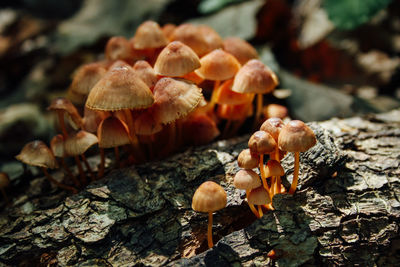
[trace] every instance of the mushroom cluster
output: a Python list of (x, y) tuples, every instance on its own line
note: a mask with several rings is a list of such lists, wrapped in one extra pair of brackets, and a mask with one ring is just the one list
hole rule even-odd
[[(288, 193), (293, 195), (297, 186), (299, 171), (299, 153), (304, 152), (316, 144), (316, 138), (314, 133), (304, 122), (297, 120), (290, 121), (286, 124), (279, 118), (269, 118), (261, 125), (260, 130), (253, 133), (248, 142), (249, 148), (242, 151), (238, 157), (238, 164), (241, 169), (235, 176), (233, 183), (235, 187), (242, 190), (246, 190), (246, 195), (248, 204), (253, 213), (259, 218), (263, 216), (262, 207), (271, 210), (273, 209), (271, 202), (274, 195), (287, 192), (281, 183), (281, 177), (286, 173), (280, 163), (280, 162), (287, 152), (294, 152), (294, 170), (292, 183)], [(265, 165), (264, 161), (264, 155), (269, 156)], [(260, 175), (253, 170), (258, 168)], [(258, 209), (254, 208), (257, 204)]]
[[(186, 145), (199, 145), (208, 143), (220, 135), (220, 128), (224, 127), (225, 136), (234, 135), (248, 117), (254, 115), (254, 125), (260, 123), (265, 110), (263, 106), (263, 94), (272, 92), (278, 84), (277, 75), (257, 59), (258, 53), (247, 41), (233, 37), (222, 39), (211, 27), (204, 25), (183, 24), (178, 26), (170, 24), (162, 26), (152, 21), (146, 21), (139, 26), (131, 40), (118, 36), (113, 37), (107, 41), (103, 60), (86, 64), (77, 69), (67, 93), (67, 98), (60, 97), (52, 101), (48, 109), (57, 115), (60, 133), (52, 139), (49, 148), (42, 141), (35, 141), (27, 145), (16, 158), (27, 164), (41, 167), (49, 179), (58, 186), (73, 191), (87, 184), (89, 179), (94, 180), (102, 177), (106, 169), (106, 149), (113, 149), (115, 154), (115, 166), (119, 167), (125, 163), (133, 164), (161, 158), (176, 151)], [(85, 151), (97, 144), (99, 149), (100, 161), (98, 168), (93, 168), (86, 158)], [(47, 172), (47, 168), (53, 168), (62, 165), (69, 180), (66, 185), (57, 181)], [(77, 176), (69, 166), (66, 157), (71, 157), (77, 167)], [(38, 149), (46, 155), (47, 159), (39, 162)], [(121, 162), (120, 147), (128, 156)]]

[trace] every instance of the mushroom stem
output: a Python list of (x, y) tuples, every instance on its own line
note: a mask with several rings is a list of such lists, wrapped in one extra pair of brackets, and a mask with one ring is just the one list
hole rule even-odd
[(262, 179), (263, 186), (269, 193), (270, 195), (270, 189), (266, 180), (266, 178), (264, 166), (264, 155), (262, 154), (260, 154), (259, 167), (261, 175), (261, 179)]
[(263, 217), (263, 214), (261, 206), (263, 205), (258, 205), (258, 212), (260, 217), (259, 218)]
[(213, 247), (212, 232), (213, 217), (213, 213), (212, 212), (208, 212), (208, 229), (207, 233), (208, 247), (211, 248)]
[(219, 95), (220, 81), (218, 80), (217, 79), (214, 83), (214, 87), (212, 93), (208, 108), (210, 108), (207, 110), (213, 110), (214, 107), (217, 101), (217, 96)]
[(90, 175), (91, 181), (94, 181), (95, 180), (95, 176), (93, 172), (91, 167), (90, 166), (89, 161), (88, 163), (87, 159), (84, 154), (81, 154), (82, 159), (86, 167), (86, 168)]
[(119, 149), (118, 147), (114, 147), (115, 159), (115, 166), (116, 168), (120, 167), (120, 156)]
[[(249, 206), (251, 210), (257, 218), (260, 218), (260, 216), (258, 212), (253, 204), (248, 203)], [(248, 196), (250, 192), (250, 190), (246, 190), (246, 197), (248, 200)]]
[(80, 160), (78, 156), (74, 156), (75, 161), (79, 172), (82, 184), (85, 185), (87, 184), (86, 176), (83, 170), (83, 168)]
[(164, 148), (164, 149), (160, 151), (160, 156), (162, 157), (167, 155), (171, 153), (172, 152), (175, 145), (176, 137), (176, 123), (175, 121), (167, 125), (168, 129), (168, 142)]
[(298, 182), (299, 166), (299, 156), (300, 152), (294, 152), (295, 161), (294, 164), (294, 170), (292, 183), (288, 193), (293, 195), (297, 187)]
[(262, 112), (263, 102), (263, 95), (261, 94), (257, 94), (256, 112), (254, 119), (253, 126), (254, 129), (256, 129), (259, 122), (260, 117)]
[(64, 111), (62, 110), (57, 110), (57, 114), (59, 122), (62, 132), (64, 139), (65, 140), (66, 140), (68, 136), (68, 132), (67, 134), (64, 118)]
[(41, 167), (41, 168), (45, 175), (48, 180), (53, 183), (60, 188), (71, 191), (74, 194), (78, 192), (77, 189), (71, 186), (66, 185), (59, 182), (52, 177), (47, 171), (45, 167)]
[(135, 133), (134, 126), (134, 122), (131, 110), (127, 109), (125, 109), (123, 110), (126, 118), (126, 122), (129, 130), (129, 134), (131, 138), (131, 142), (133, 149), (137, 156), (139, 161), (143, 161), (144, 159), (143, 153), (140, 147), (138, 139)]
[(104, 176), (105, 162), (105, 153), (104, 148), (99, 147), (101, 148), (99, 148), (100, 152), (100, 163), (98, 172), (97, 177), (98, 179), (102, 178), (103, 174)]
[(3, 197), (7, 205), (9, 205), (9, 203), (10, 203), (4, 188), (2, 187), (1, 186), (0, 190)]
[(80, 183), (76, 176), (74, 176), (72, 172), (68, 166), (65, 161), (65, 158), (63, 157), (61, 157), (60, 160), (63, 167), (67, 173), (68, 175), (72, 180), (75, 186), (79, 188), (80, 187)]

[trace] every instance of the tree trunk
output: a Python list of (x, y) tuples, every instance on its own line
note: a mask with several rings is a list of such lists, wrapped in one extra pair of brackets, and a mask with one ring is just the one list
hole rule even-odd
[[(0, 214), (0, 262), (9, 265), (26, 264), (93, 266), (129, 266), (141, 264), (152, 266), (166, 265), (175, 266), (227, 266), (232, 265), (257, 266), (331, 266), (335, 265), (390, 266), (400, 263), (399, 249), (400, 193), (400, 110), (389, 113), (362, 118), (338, 119), (310, 124), (318, 139), (317, 145), (300, 156), (300, 172), (298, 189), (294, 195), (282, 194), (275, 196), (273, 200), (274, 211), (266, 212), (261, 219), (256, 219), (244, 201), (245, 193), (233, 188), (232, 178), (239, 169), (236, 160), (241, 150), (247, 147), (248, 136), (218, 142), (208, 146), (193, 148), (164, 160), (112, 171), (102, 180), (94, 182), (75, 196), (49, 186), (43, 178), (33, 179), (24, 194), (13, 196), (13, 204)], [(191, 208), (191, 198), (197, 187), (206, 180), (216, 181), (224, 187), (228, 195), (228, 206), (214, 214), (213, 236), (215, 245), (211, 250), (207, 246), (207, 214), (195, 213)], [(282, 184), (289, 188), (293, 170), (293, 154), (288, 153), (283, 162), (286, 174)], [(276, 254), (272, 258), (266, 255), (273, 249)]]

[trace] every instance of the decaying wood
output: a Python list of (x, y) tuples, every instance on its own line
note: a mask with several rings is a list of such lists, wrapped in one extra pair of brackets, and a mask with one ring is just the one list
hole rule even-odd
[[(331, 265), (390, 266), (400, 262), (399, 250), (400, 194), (400, 110), (385, 114), (370, 116), (366, 118), (336, 119), (320, 123), (310, 123), (318, 138), (318, 144), (307, 152), (301, 154), (301, 172), (298, 190), (294, 196), (279, 194), (273, 199), (275, 211), (266, 213), (262, 219), (256, 220), (244, 201), (244, 194), (233, 187), (231, 183), (234, 175), (239, 169), (236, 162), (237, 155), (247, 144), (248, 136), (215, 143), (209, 146), (191, 149), (162, 161), (111, 171), (106, 178), (92, 184), (78, 194), (72, 196), (51, 187), (43, 178), (32, 181), (25, 194), (14, 198), (14, 204), (3, 211), (0, 217), (0, 262), (6, 265), (31, 264), (43, 264), (87, 266), (131, 266), (137, 264), (148, 265), (193, 266), (198, 265), (221, 266), (237, 265), (250, 266), (267, 266)], [(206, 180), (214, 180), (221, 184), (228, 193), (228, 207), (214, 214), (214, 240), (216, 244), (213, 249), (207, 249), (206, 232), (207, 215), (191, 211), (191, 199), (196, 187)], [(287, 187), (291, 178), (293, 162), (292, 155), (288, 155), (284, 161), (287, 176), (283, 180)], [(272, 248), (275, 252), (275, 259), (270, 259), (267, 255)]]

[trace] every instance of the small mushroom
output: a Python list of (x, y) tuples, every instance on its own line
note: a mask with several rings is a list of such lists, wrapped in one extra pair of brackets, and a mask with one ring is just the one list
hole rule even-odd
[(68, 136), (64, 120), (64, 114), (66, 114), (70, 116), (74, 123), (81, 127), (82, 127), (83, 123), (82, 124), (82, 119), (74, 105), (71, 102), (71, 101), (63, 97), (60, 97), (53, 100), (47, 110), (51, 110), (56, 111), (61, 128), (64, 139), (66, 139)]
[[(261, 186), (262, 184), (259, 175), (253, 171), (249, 169), (243, 169), (238, 172), (235, 175), (233, 183), (235, 187), (239, 189), (246, 190), (246, 196), (248, 199), (248, 196), (251, 190)], [(260, 215), (255, 208), (253, 204), (248, 203), (249, 206), (251, 210), (256, 216), (258, 218), (260, 218)]]
[(10, 182), (10, 180), (8, 174), (5, 172), (0, 172), (0, 190), (3, 197), (6, 203), (9, 204), (9, 200), (6, 193), (5, 188), (9, 186)]
[(59, 187), (73, 192), (73, 193), (77, 193), (77, 189), (71, 186), (66, 185), (59, 182), (52, 176), (47, 172), (47, 168), (53, 169), (58, 167), (57, 162), (51, 150), (47, 146), (43, 141), (36, 140), (26, 144), (22, 149), (20, 153), (16, 157), (16, 159), (28, 165), (40, 167), (49, 181), (53, 183)]
[(234, 56), (240, 63), (240, 64), (244, 65), (248, 61), (252, 59), (256, 59), (258, 58), (258, 54), (255, 48), (250, 44), (244, 40), (240, 38), (236, 37), (229, 37), (224, 39), (223, 44), (223, 49)]
[(313, 131), (303, 122), (299, 120), (294, 120), (287, 123), (282, 129), (279, 135), (278, 144), (280, 149), (289, 152), (294, 152), (295, 161), (294, 162), (294, 170), (292, 183), (288, 193), (294, 194), (297, 186), (298, 181), (299, 167), (299, 156), (300, 152), (304, 152), (315, 145), (317, 140)]
[(278, 193), (281, 193), (281, 184), (280, 177), (284, 175), (284, 173), (285, 173), (283, 168), (279, 162), (275, 160), (269, 160), (266, 165), (265, 172), (266, 177), (272, 177), (271, 180), (271, 194), (272, 196)]
[(221, 209), (225, 207), (227, 203), (227, 195), (225, 191), (221, 186), (214, 182), (210, 181), (206, 181), (198, 187), (193, 196), (192, 203), (192, 209), (198, 212), (204, 212), (208, 213), (208, 229), (207, 233), (208, 247), (211, 248), (213, 247), (212, 232), (212, 228), (213, 212)]
[(253, 169), (258, 167), (259, 165), (259, 158), (258, 154), (252, 153), (251, 153), (250, 149), (246, 149), (242, 150), (238, 157), (238, 164), (240, 168), (247, 169)]
[(250, 192), (248, 195), (248, 203), (252, 205), (258, 205), (258, 212), (260, 217), (264, 216), (263, 215), (263, 213), (261, 207), (267, 205), (271, 203), (271, 200), (269, 192), (262, 186), (260, 186), (250, 191)]

